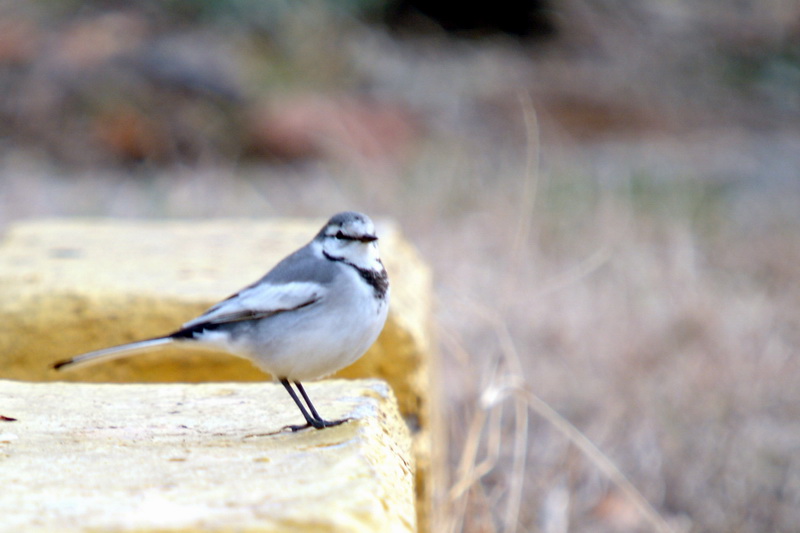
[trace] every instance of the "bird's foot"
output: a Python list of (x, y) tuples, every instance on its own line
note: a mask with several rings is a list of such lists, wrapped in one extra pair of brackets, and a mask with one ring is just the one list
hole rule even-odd
[(321, 419), (313, 419), (302, 425), (294, 425), (284, 426), (283, 430), (290, 430), (295, 432), (312, 427), (316, 429), (320, 429), (337, 426), (352, 420), (351, 417), (339, 420), (329, 421)]
[(329, 421), (320, 419), (311, 421), (301, 425), (287, 425), (278, 430), (266, 433), (252, 434), (245, 435), (245, 439), (249, 438), (271, 436), (277, 435), (288, 431), (295, 432), (310, 428), (320, 429), (337, 426), (353, 420), (352, 418), (340, 419), (342, 420)]

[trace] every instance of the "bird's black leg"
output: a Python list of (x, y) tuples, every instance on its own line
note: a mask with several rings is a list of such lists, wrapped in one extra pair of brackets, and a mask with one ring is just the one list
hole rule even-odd
[(306, 420), (307, 424), (302, 426), (286, 426), (293, 431), (297, 431), (306, 428), (310, 426), (316, 429), (323, 429), (321, 428), (336, 426), (348, 421), (350, 419), (345, 419), (334, 421), (326, 421), (319, 415), (309, 398), (301, 383), (297, 381), (293, 382), (300, 392), (308, 407), (308, 411), (300, 400), (291, 385), (287, 379), (281, 379), (280, 381), (292, 398), (300, 410)]
[(333, 421), (326, 421), (319, 415), (301, 383), (298, 381), (293, 382), (300, 392), (308, 407), (312, 415), (319, 425), (312, 424), (315, 428), (320, 429), (324, 427), (330, 427), (342, 424), (350, 420), (351, 419), (344, 419)]
[[(286, 426), (293, 431), (297, 431), (305, 428), (311, 426), (318, 428), (319, 421), (315, 418), (310, 415), (303, 404), (299, 399), (287, 379), (280, 379), (280, 381), (290, 395), (297, 406), (300, 410), (307, 422), (306, 426)], [(304, 397), (307, 396), (303, 392)]]
[(312, 417), (318, 421), (324, 421), (319, 415), (301, 383), (298, 381), (293, 382), (297, 388), (300, 392), (303, 398), (311, 413)]

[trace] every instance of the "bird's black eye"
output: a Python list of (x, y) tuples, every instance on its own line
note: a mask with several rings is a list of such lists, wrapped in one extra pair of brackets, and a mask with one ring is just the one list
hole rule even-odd
[(350, 238), (346, 235), (340, 230), (333, 236), (338, 239), (344, 239), (346, 240)]

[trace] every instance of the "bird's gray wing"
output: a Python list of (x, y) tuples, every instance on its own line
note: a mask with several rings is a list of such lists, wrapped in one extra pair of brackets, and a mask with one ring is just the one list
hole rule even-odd
[(291, 311), (314, 304), (324, 297), (327, 291), (322, 285), (312, 282), (294, 282), (279, 284), (274, 284), (263, 282), (249, 287), (216, 305), (200, 316), (184, 324), (182, 329), (189, 329), (204, 324), (218, 324), (264, 318), (282, 312)]
[(290, 311), (311, 305), (323, 299), (336, 273), (336, 265), (313, 254), (310, 246), (306, 246), (285, 258), (262, 278), (214, 306), (198, 317), (184, 324), (182, 330), (194, 329), (203, 324), (217, 324), (263, 318), (282, 312)]

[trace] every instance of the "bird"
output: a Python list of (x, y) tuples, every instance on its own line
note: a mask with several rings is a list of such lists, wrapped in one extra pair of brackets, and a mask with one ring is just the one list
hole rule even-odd
[(251, 360), (281, 383), (305, 418), (306, 424), (285, 426), (293, 432), (310, 427), (318, 429), (340, 425), (350, 419), (325, 420), (319, 414), (302, 385), (303, 381), (320, 379), (348, 366), (361, 357), (376, 340), (386, 322), (390, 297), (389, 277), (380, 257), (374, 224), (367, 215), (352, 210), (333, 215), (311, 241), (279, 262), (261, 278), (215, 305), (169, 334), (86, 353), (52, 364), (57, 371), (85, 364), (132, 355), (175, 344), (215, 348)]

